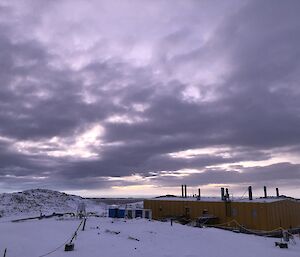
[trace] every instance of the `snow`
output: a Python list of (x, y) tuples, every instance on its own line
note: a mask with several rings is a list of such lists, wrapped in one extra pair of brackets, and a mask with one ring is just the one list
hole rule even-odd
[(32, 190), (27, 190), (22, 192), (7, 194), (8, 193), (0, 194), (0, 217), (10, 216), (39, 215), (41, 211), (44, 214), (50, 214), (54, 212), (76, 212), (79, 204), (84, 202), (90, 211), (99, 210), (100, 207), (104, 208), (105, 204), (96, 204), (94, 200), (85, 199), (79, 196), (70, 195), (56, 191), (49, 190), (43, 189), (34, 189)]
[[(280, 257), (299, 256), (300, 248), (300, 239), (296, 238), (297, 245), (290, 244), (288, 249), (281, 249), (273, 245), (278, 239), (260, 237), (251, 235), (239, 234), (227, 231), (211, 228), (197, 228), (181, 225), (174, 222), (172, 227), (169, 222), (150, 221), (142, 219), (129, 220), (91, 217), (87, 220), (86, 231), (79, 230), (77, 238), (74, 242), (76, 250), (66, 253), (63, 246), (55, 252), (48, 256), (55, 256), (94, 257), (98, 256), (117, 257), (137, 256), (142, 257), (178, 257), (194, 257), (198, 256), (213, 257), (231, 257), (235, 256), (240, 257), (255, 257), (259, 256), (268, 257)], [(70, 238), (80, 222), (78, 219), (53, 219), (38, 220), (15, 223), (8, 222), (0, 223), (0, 255), (4, 252), (4, 248), (8, 248), (7, 257), (37, 257), (54, 249), (63, 244)]]
[[(29, 220), (20, 222), (11, 222), (14, 218), (31, 217), (42, 211), (44, 215), (55, 211), (65, 212), (76, 211), (78, 204), (84, 202), (87, 208), (87, 212), (95, 212), (101, 216), (107, 211), (108, 205), (95, 200), (87, 199), (54, 191), (38, 189), (17, 193), (0, 195), (0, 208), (2, 215), (0, 219), (0, 257), (7, 247), (7, 257), (39, 257), (54, 250), (49, 256), (60, 257), (60, 256), (89, 257), (103, 256), (108, 257), (125, 257), (129, 256), (146, 257), (194, 257), (198, 256), (213, 257), (235, 257), (280, 257), (299, 256), (300, 250), (300, 238), (296, 238), (297, 245), (289, 244), (289, 249), (282, 249), (275, 247), (274, 242), (280, 239), (259, 237), (254, 235), (238, 234), (233, 232), (211, 228), (196, 228), (175, 223), (171, 227), (170, 222), (162, 222), (139, 219), (128, 220), (120, 219), (113, 219), (106, 217), (88, 217), (85, 231), (79, 230), (75, 243), (75, 250), (71, 252), (64, 252), (64, 246), (71, 238), (74, 232), (80, 223), (79, 219), (70, 217)], [(142, 207), (142, 202), (134, 203), (130, 201), (132, 206)]]

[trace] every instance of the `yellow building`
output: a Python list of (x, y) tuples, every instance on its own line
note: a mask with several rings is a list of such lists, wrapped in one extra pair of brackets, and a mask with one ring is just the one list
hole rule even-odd
[(280, 227), (285, 229), (294, 228), (300, 228), (300, 201), (295, 199), (283, 197), (260, 198), (251, 200), (247, 199), (241, 200), (222, 200), (219, 198), (202, 198), (199, 200), (193, 197), (164, 197), (147, 200), (144, 200), (144, 209), (152, 209), (152, 215), (153, 219), (174, 218), (185, 217), (194, 220), (204, 216), (213, 218), (215, 224), (223, 224), (226, 226), (234, 227), (238, 224), (248, 229), (263, 231), (269, 231), (274, 230)]

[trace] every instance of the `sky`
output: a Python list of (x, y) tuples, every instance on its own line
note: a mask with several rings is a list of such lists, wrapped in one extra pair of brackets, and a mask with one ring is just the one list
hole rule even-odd
[(181, 184), (188, 185), (188, 194), (195, 194), (200, 187), (203, 195), (219, 195), (220, 187), (228, 187), (231, 195), (244, 195), (248, 186), (252, 185), (254, 195), (262, 196), (263, 186), (268, 186), (268, 195), (275, 195), (275, 187), (279, 188), (281, 194), (300, 197), (300, 29), (299, 22), (300, 0), (241, 1), (237, 0), (152, 0), (63, 0), (59, 1), (33, 0), (1, 0), (0, 5), (0, 192), (10, 192), (36, 188), (45, 188), (88, 196), (150, 196), (168, 194), (181, 195)]

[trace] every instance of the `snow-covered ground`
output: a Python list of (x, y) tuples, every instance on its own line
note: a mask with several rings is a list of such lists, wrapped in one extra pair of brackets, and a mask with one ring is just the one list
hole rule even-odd
[(75, 244), (75, 250), (71, 252), (64, 252), (64, 242), (70, 238), (81, 220), (75, 219), (66, 219), (60, 220), (54, 218), (50, 219), (29, 221), (17, 223), (5, 222), (0, 223), (0, 257), (6, 247), (7, 249), (7, 257), (37, 257), (53, 250), (59, 246), (63, 246), (48, 256), (54, 256), (95, 257), (99, 256), (112, 257), (125, 257), (129, 256), (150, 257), (194, 257), (198, 256), (213, 257), (249, 257), (279, 257), (300, 256), (300, 238), (296, 238), (296, 245), (289, 245), (289, 249), (281, 249), (274, 246), (275, 239), (235, 233), (211, 228), (195, 228), (174, 223), (171, 227), (169, 222), (164, 223), (156, 221), (150, 221), (142, 219), (130, 220), (114, 220), (110, 218), (95, 218), (88, 218), (85, 231), (79, 231)]
[[(288, 249), (281, 249), (273, 245), (278, 239), (260, 237), (251, 235), (240, 234), (212, 228), (195, 228), (174, 223), (172, 227), (169, 222), (150, 221), (143, 219), (126, 220), (122, 219), (115, 220), (105, 217), (89, 217), (85, 231), (79, 231), (75, 244), (75, 250), (71, 252), (64, 252), (64, 245), (72, 236), (81, 221), (75, 218), (53, 218), (38, 220), (32, 220), (14, 223), (10, 221), (13, 219), (36, 216), (40, 212), (47, 214), (54, 212), (75, 212), (79, 203), (85, 202), (88, 212), (96, 212), (100, 215), (107, 213), (108, 205), (98, 200), (87, 199), (54, 191), (41, 189), (36, 189), (17, 193), (0, 195), (0, 220), (0, 256), (3, 256), (4, 249), (7, 248), (6, 257), (34, 257), (49, 256), (58, 257), (62, 256), (87, 257), (125, 257), (129, 256), (148, 257), (194, 257), (199, 256), (214, 257), (279, 257), (300, 256), (300, 237), (295, 237), (296, 245), (290, 244)], [(134, 203), (130, 200), (130, 205), (142, 207), (142, 202)]]

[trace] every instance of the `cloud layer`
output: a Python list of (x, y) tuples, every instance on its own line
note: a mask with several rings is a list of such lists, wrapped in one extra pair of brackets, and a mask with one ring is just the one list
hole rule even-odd
[(165, 187), (171, 192), (180, 192), (179, 185), (187, 184), (194, 188), (202, 187), (213, 193), (219, 185), (226, 185), (241, 193), (247, 185), (266, 185), (282, 187), (288, 193), (298, 196), (297, 186), (300, 181), (300, 104), (299, 100), (300, 92), (300, 31), (298, 14), (300, 9), (298, 1), (203, 1), (88, 1), (77, 1), (44, 2), (32, 0), (23, 4), (18, 1), (2, 1), (0, 6), (0, 185), (3, 191), (9, 191), (37, 187), (44, 187), (87, 194), (159, 194)]

